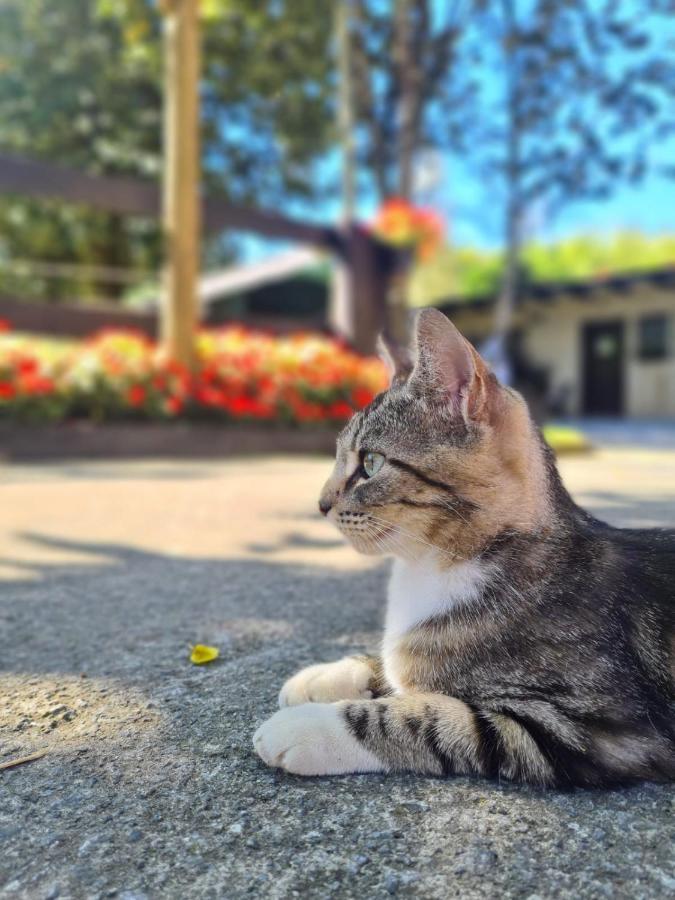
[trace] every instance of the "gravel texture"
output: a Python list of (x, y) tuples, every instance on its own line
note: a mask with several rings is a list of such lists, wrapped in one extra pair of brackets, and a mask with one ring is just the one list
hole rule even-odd
[[(278, 460), (257, 463), (123, 464), (4, 469), (0, 509), (0, 762), (47, 748), (44, 758), (0, 772), (0, 896), (4, 898), (235, 898), (239, 897), (380, 898), (663, 898), (675, 895), (673, 789), (653, 784), (615, 792), (542, 793), (507, 784), (383, 775), (302, 779), (267, 769), (251, 752), (251, 733), (274, 709), (280, 683), (302, 665), (376, 647), (387, 566), (354, 558), (313, 511), (316, 488), (328, 469), (325, 460)], [(659, 456), (654, 490), (623, 472), (621, 494), (603, 491), (597, 502), (618, 509), (618, 519), (652, 517), (665, 498), (675, 499), (675, 454)], [(569, 480), (581, 490), (607, 476), (607, 458), (569, 462)], [(220, 646), (220, 660), (200, 668), (188, 663), (189, 643), (198, 641)], [(618, 455), (609, 460), (616, 467), (630, 465)]]

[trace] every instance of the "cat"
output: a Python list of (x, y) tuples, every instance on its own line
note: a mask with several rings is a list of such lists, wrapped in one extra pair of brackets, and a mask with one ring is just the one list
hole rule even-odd
[(521, 395), (499, 383), (475, 350), (441, 312), (429, 308), (418, 314), (412, 351), (390, 346), (391, 386), (351, 419), (338, 439), (336, 465), (320, 496), (320, 508), (360, 553), (394, 555), (381, 656), (353, 657), (304, 669), (285, 683), (280, 694), (280, 709), (254, 734), (254, 749), (267, 764), (301, 775), (404, 771), (435, 775), (472, 775), (523, 782), (538, 787), (596, 787), (675, 778), (675, 716), (673, 611), (675, 607), (675, 530), (619, 530), (597, 520), (575, 504), (561, 482), (552, 453), (532, 421)]

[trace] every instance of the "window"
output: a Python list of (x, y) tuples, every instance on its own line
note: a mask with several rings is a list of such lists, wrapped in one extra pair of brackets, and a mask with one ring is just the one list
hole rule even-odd
[(658, 360), (666, 358), (668, 354), (668, 318), (664, 315), (654, 315), (641, 318), (639, 322), (639, 334), (638, 355), (641, 360)]

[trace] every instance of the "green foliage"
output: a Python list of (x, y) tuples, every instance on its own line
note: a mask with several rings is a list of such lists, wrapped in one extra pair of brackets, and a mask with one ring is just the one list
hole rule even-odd
[(501, 278), (502, 266), (500, 254), (483, 251), (468, 247), (454, 247), (446, 246), (426, 262), (418, 264), (413, 271), (410, 283), (410, 299), (413, 306), (422, 306), (453, 297), (473, 298), (493, 294), (497, 289)]
[[(3, 151), (30, 158), (44, 158), (96, 174), (118, 173), (157, 176), (160, 156), (160, 93), (157, 69), (142, 60), (121, 61), (126, 39), (118, 23), (99, 17), (93, 3), (41, 0), (8, 0), (0, 6), (0, 57), (3, 73), (0, 83), (0, 145)], [(0, 258), (31, 259), (125, 268), (156, 267), (160, 255), (157, 225), (55, 203), (41, 203), (3, 196), (0, 200)], [(21, 295), (25, 293), (56, 299), (91, 293), (115, 297), (121, 286), (91, 279), (50, 279), (2, 274), (0, 290)]]
[[(155, 0), (3, 0), (0, 11), (0, 145), (3, 151), (30, 158), (43, 158), (95, 174), (129, 174), (154, 179), (160, 176), (162, 116), (162, 18)], [(239, 201), (278, 204), (283, 197), (316, 196), (323, 187), (312, 165), (329, 144), (332, 128), (329, 0), (263, 0), (253, 5), (213, 0), (203, 10), (202, 142), (204, 179), (209, 192), (230, 196)], [(91, 296), (114, 298), (125, 288), (118, 283), (90, 277), (49, 279), (13, 274), (1, 266), (3, 257), (153, 271), (161, 264), (161, 246), (157, 224), (50, 203), (0, 197), (0, 292), (55, 300)], [(211, 264), (231, 258), (232, 245), (220, 236), (205, 249)]]
[(334, 135), (332, 36), (332, 0), (264, 0), (244, 4), (230, 0), (212, 0), (210, 15), (203, 23), (203, 84), (202, 88), (204, 161), (207, 184), (240, 201), (253, 201), (259, 205), (276, 204), (283, 198), (313, 198), (322, 196), (325, 186), (318, 164), (323, 153), (332, 146)]
[(565, 281), (590, 278), (621, 272), (637, 272), (668, 265), (675, 265), (675, 235), (651, 237), (634, 232), (620, 232), (605, 239), (579, 236), (551, 244), (532, 242), (523, 248), (522, 256), (523, 264), (532, 281)]
[[(608, 237), (578, 236), (552, 243), (532, 242), (525, 245), (521, 253), (523, 282), (565, 282), (603, 277), (612, 274), (639, 272), (664, 266), (675, 266), (675, 235), (649, 236), (634, 232), (619, 232)], [(503, 269), (503, 255), (496, 251), (482, 251), (465, 247), (446, 247), (431, 260), (416, 267), (411, 280), (411, 301), (413, 305), (421, 306), (453, 298), (464, 298), (468, 301), (475, 298), (494, 295), (499, 288)]]

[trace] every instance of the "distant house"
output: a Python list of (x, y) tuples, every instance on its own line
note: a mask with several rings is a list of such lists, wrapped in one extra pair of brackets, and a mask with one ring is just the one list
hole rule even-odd
[[(647, 272), (553, 285), (534, 285), (525, 290), (516, 310), (516, 342), (519, 358), (543, 376), (547, 395), (557, 412), (574, 415), (620, 416), (675, 419), (675, 266)], [(451, 300), (439, 306), (466, 336), (478, 344), (490, 334), (495, 297), (485, 297), (471, 300)]]
[(331, 288), (332, 264), (325, 254), (311, 248), (301, 247), (258, 262), (243, 264), (220, 271), (205, 274), (200, 278), (199, 293), (203, 321), (212, 324), (241, 319), (248, 325), (283, 330), (287, 328), (320, 328), (325, 326)]

